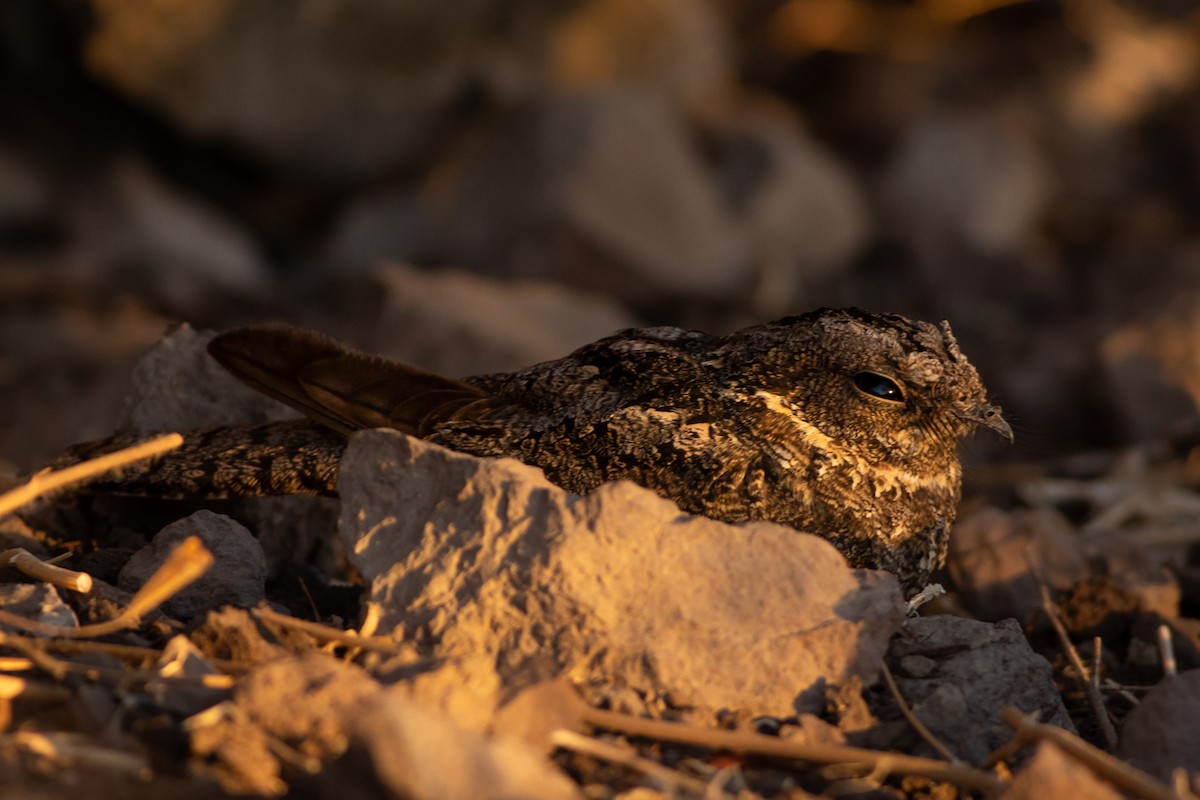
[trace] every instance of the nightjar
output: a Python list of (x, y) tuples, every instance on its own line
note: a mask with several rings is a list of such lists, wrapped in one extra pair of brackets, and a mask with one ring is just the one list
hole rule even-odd
[[(907, 595), (918, 591), (944, 559), (961, 487), (958, 441), (979, 425), (1012, 439), (1012, 432), (945, 322), (938, 325), (856, 309), (824, 309), (719, 336), (671, 327), (631, 328), (588, 345), (563, 358), (515, 372), (453, 380), (347, 348), (319, 334), (282, 326), (255, 326), (222, 333), (210, 342), (209, 354), (244, 382), (298, 409), (326, 429), (305, 422), (270, 425), (246, 432), (202, 432), (155, 469), (168, 475), (191, 458), (190, 483), (208, 467), (221, 474), (207, 476), (233, 492), (331, 491), (344, 434), (366, 427), (391, 427), (471, 455), (513, 457), (543, 469), (550, 481), (579, 494), (610, 480), (629, 479), (677, 503), (685, 511), (731, 522), (770, 520), (829, 539), (854, 566), (886, 569), (897, 575)], [(291, 460), (281, 471), (277, 459)]]

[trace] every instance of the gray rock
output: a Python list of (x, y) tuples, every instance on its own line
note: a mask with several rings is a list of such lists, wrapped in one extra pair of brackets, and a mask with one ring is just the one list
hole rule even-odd
[(79, 623), (74, 611), (62, 599), (53, 585), (42, 583), (8, 583), (0, 585), (0, 608), (19, 617), (51, 625), (69, 627), (77, 627)]
[(557, 279), (572, 285), (604, 290), (617, 296), (642, 301), (665, 294), (724, 299), (750, 281), (750, 261), (744, 231), (726, 207), (715, 180), (694, 142), (695, 135), (684, 113), (655, 93), (644, 89), (606, 89), (553, 98), (492, 134), (487, 146), (469, 154), (459, 176), (428, 202), (444, 207), (441, 237), (451, 262), (494, 269), (498, 262), (512, 275)]
[(1171, 782), (1173, 770), (1183, 769), (1193, 773), (1200, 771), (1200, 730), (1195, 722), (1200, 718), (1200, 670), (1191, 670), (1164, 679), (1142, 698), (1142, 702), (1131, 711), (1125, 719), (1120, 735), (1118, 755), (1162, 780)]
[(638, 323), (614, 302), (600, 295), (584, 293), (542, 281), (500, 280), (453, 269), (423, 271), (398, 264), (384, 264), (373, 273), (384, 292), (384, 310), (371, 350), (448, 375), (466, 375), (519, 369), (535, 363), (561, 357), (583, 345)]
[(133, 373), (133, 388), (127, 400), (123, 430), (137, 434), (183, 431), (234, 424), (251, 424), (297, 416), (296, 412), (241, 383), (207, 355), (206, 346), (214, 334), (209, 331), (199, 333), (184, 322), (166, 334), (137, 364)]
[(120, 572), (118, 584), (123, 590), (136, 591), (156, 572), (177, 545), (189, 536), (196, 535), (213, 554), (214, 563), (206, 573), (162, 605), (163, 611), (174, 618), (190, 619), (225, 605), (253, 607), (265, 598), (266, 561), (259, 543), (246, 528), (228, 517), (204, 509), (164, 527), (148, 545), (135, 553)]
[(574, 680), (631, 685), (650, 694), (668, 694), (679, 703), (778, 714), (819, 705), (820, 688), (856, 677), (874, 678), (887, 641), (904, 617), (897, 585), (890, 574), (850, 569), (828, 542), (778, 525), (757, 523), (736, 526), (682, 514), (674, 504), (628, 482), (609, 484), (584, 497), (571, 496), (549, 483), (538, 470), (515, 461), (471, 458), (388, 430), (362, 432), (352, 438), (338, 482), (343, 504), (340, 532), (352, 563), (371, 585), (369, 614), (378, 615), (380, 630), (433, 643), (435, 657), (445, 659), (446, 669), (421, 675), (408, 685), (418, 698), (458, 712), (455, 719), (476, 728), (486, 724), (494, 708), (523, 686), (569, 672)]
[(224, 0), (196, 0), (185, 5), (157, 7), (93, 2), (96, 21), (88, 46), (88, 66), (96, 75), (151, 106), (193, 135), (228, 138), (273, 161), (338, 181), (368, 179), (396, 164), (420, 156), (469, 86), (518, 99), (533, 90), (544, 60), (546, 28), (562, 0), (512, 4), (499, 0), (450, 5), (384, 0), (363, 0), (347, 5), (336, 0), (294, 3), (229, 3)]
[(1019, 252), (1029, 241), (1051, 196), (1050, 179), (1044, 156), (1035, 137), (1034, 120), (1020, 109), (1000, 105), (973, 111), (940, 111), (922, 115), (900, 142), (884, 184), (884, 200), (892, 227), (916, 243), (938, 245), (964, 243), (985, 253), (1002, 254)]
[[(888, 656), (900, 691), (921, 721), (960, 758), (981, 765), (991, 751), (1010, 739), (1009, 731), (998, 719), (999, 710), (1013, 705), (1025, 712), (1038, 712), (1040, 721), (1074, 731), (1054, 683), (1051, 665), (1041, 656), (1033, 652), (1015, 620), (989, 623), (945, 615), (910, 619), (889, 647)], [(905, 665), (920, 663), (919, 675), (905, 674)], [(925, 661), (913, 661), (917, 654), (938, 663), (931, 671)], [(931, 748), (922, 743), (917, 748), (931, 753)]]
[(756, 313), (767, 318), (794, 312), (796, 299), (814, 282), (832, 277), (848, 268), (854, 256), (867, 244), (873, 225), (864, 195), (854, 175), (838, 159), (809, 136), (791, 108), (759, 100), (744, 100), (721, 113), (704, 119), (709, 135), (718, 143), (727, 203), (746, 227), (749, 246), (759, 273), (754, 303)]
[(50, 186), (45, 177), (28, 164), (29, 160), (19, 151), (4, 146), (0, 151), (0, 231), (47, 220), (52, 210), (52, 194)]
[(117, 163), (109, 188), (75, 215), (78, 255), (89, 263), (99, 261), (124, 271), (144, 291), (150, 291), (186, 308), (195, 303), (196, 298), (209, 291), (249, 294), (265, 291), (272, 279), (263, 252), (249, 232), (237, 221), (192, 197), (182, 194), (140, 162)]

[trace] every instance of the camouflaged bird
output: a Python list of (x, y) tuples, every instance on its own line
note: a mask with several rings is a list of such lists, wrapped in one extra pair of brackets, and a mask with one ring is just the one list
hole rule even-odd
[(221, 333), (208, 345), (211, 356), (247, 384), (294, 407), (326, 429), (305, 421), (203, 432), (153, 470), (202, 491), (236, 494), (332, 491), (345, 434), (361, 428), (391, 427), (471, 455), (513, 457), (543, 469), (550, 480), (572, 492), (585, 493), (607, 481), (629, 479), (677, 503), (685, 511), (729, 522), (768, 520), (825, 537), (854, 565), (895, 572), (909, 595), (923, 587), (932, 570), (942, 564), (960, 492), (959, 440), (980, 424), (1012, 440), (1011, 431), (948, 327), (855, 309), (824, 309), (720, 336), (670, 327), (632, 328), (583, 347), (564, 358), (513, 372), (454, 380), (347, 348), (319, 334), (282, 326), (255, 326)]

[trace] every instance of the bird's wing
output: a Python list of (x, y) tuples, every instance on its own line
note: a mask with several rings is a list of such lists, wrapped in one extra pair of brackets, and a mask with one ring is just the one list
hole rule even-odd
[(345, 434), (361, 428), (390, 427), (422, 437), (440, 422), (468, 417), (486, 405), (488, 394), (475, 386), (349, 348), (321, 334), (283, 325), (259, 325), (231, 330), (215, 337), (208, 345), (209, 354), (242, 382)]

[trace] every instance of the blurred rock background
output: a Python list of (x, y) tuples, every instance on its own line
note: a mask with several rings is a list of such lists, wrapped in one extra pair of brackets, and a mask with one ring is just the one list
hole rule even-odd
[(174, 322), (212, 329), (274, 318), (318, 328), (369, 349), (455, 375), (509, 368), (552, 357), (627, 325), (667, 323), (721, 331), (823, 305), (856, 305), (949, 321), (1019, 433), (1012, 450), (979, 440), (974, 457), (1039, 461), (1080, 451), (1162, 439), (1192, 430), (1200, 388), (1200, 2), (1165, 0), (476, 0), (455, 3), (379, 0), (5, 0), (0, 11), (0, 457), (6, 472), (32, 468), (70, 442), (106, 435), (117, 422), (136, 358)]

